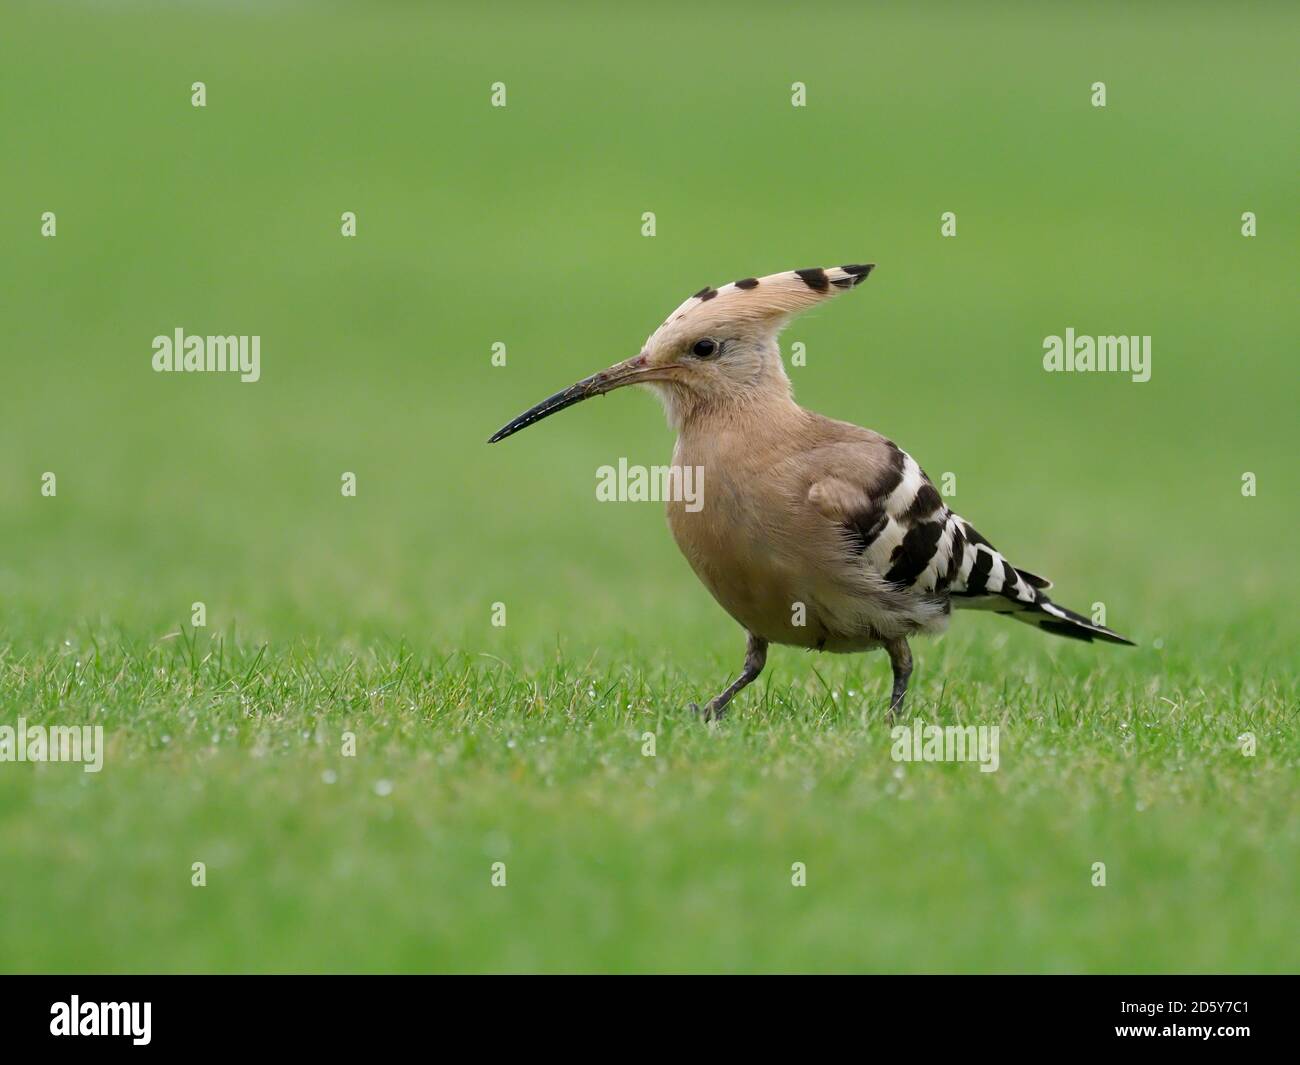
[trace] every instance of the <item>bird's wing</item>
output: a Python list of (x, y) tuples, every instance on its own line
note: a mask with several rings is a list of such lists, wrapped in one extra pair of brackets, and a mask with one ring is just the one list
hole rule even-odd
[(842, 525), (846, 546), (898, 593), (1006, 614), (1050, 632), (1086, 640), (1097, 638), (1126, 644), (1131, 641), (1052, 601), (1044, 594), (1051, 582), (1029, 571), (1016, 568), (966, 521), (949, 509), (926, 474), (911, 456), (883, 437), (855, 442), (856, 463), (847, 458), (842, 445), (829, 449), (818, 466), (831, 472), (811, 485), (807, 500), (823, 514)]
[(842, 526), (847, 549), (861, 557), (861, 562), (901, 593), (944, 598), (952, 582), (958, 577), (966, 560), (964, 523), (945, 506), (939, 492), (914, 459), (885, 438), (872, 434), (862, 439), (820, 447), (808, 466), (820, 472), (808, 491), (808, 501), (823, 515)]

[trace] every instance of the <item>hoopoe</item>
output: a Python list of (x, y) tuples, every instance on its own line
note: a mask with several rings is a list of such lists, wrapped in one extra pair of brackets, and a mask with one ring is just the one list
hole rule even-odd
[(659, 394), (677, 438), (673, 467), (703, 469), (704, 505), (691, 510), (671, 499), (666, 510), (673, 537), (700, 580), (747, 633), (747, 651), (741, 676), (705, 705), (703, 717), (718, 720), (733, 697), (760, 675), (771, 643), (835, 652), (886, 649), (894, 678), (887, 719), (902, 711), (912, 666), (908, 637), (944, 630), (953, 607), (992, 610), (1057, 635), (1131, 645), (1128, 639), (1047, 598), (1050, 581), (1014, 566), (966, 521), (951, 511), (916, 460), (875, 431), (821, 416), (797, 405), (779, 353), (777, 334), (795, 314), (863, 283), (875, 265), (869, 264), (795, 270), (700, 290), (678, 307), (648, 339), (638, 355), (584, 379), (532, 407), (489, 438), (492, 444), (572, 404), (632, 384), (648, 384)]

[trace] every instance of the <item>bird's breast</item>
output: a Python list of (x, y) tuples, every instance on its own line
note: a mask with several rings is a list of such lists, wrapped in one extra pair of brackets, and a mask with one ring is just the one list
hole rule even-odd
[[(773, 642), (808, 647), (826, 646), (827, 633), (820, 623), (815, 602), (818, 597), (818, 557), (839, 547), (820, 542), (828, 533), (799, 513), (797, 501), (779, 485), (751, 470), (732, 469), (722, 462), (703, 462), (696, 467), (696, 484), (702, 488), (693, 508), (686, 500), (669, 499), (666, 516), (676, 543), (703, 584), (726, 611), (747, 630)], [(689, 454), (674, 457), (690, 462)]]

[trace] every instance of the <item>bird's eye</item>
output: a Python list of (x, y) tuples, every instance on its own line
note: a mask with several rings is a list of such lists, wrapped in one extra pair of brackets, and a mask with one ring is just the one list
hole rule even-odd
[(691, 353), (698, 358), (709, 358), (717, 354), (719, 350), (719, 345), (715, 340), (708, 338), (704, 338), (695, 342), (691, 349)]

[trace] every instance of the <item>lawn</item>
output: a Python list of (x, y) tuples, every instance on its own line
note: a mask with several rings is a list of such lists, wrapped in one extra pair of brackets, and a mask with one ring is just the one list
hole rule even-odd
[[(0, 33), (5, 170), (0, 219), (0, 723), (102, 725), (104, 769), (0, 761), (0, 971), (1294, 971), (1300, 967), (1300, 735), (1295, 383), (1295, 7), (874, 5), (815, 13), (783, 4), (539, 10), (525, 5), (14, 3)], [(688, 713), (739, 671), (744, 638), (679, 557), (657, 504), (596, 501), (600, 465), (666, 463), (673, 440), (652, 397), (620, 391), (489, 448), (486, 436), (536, 400), (637, 350), (666, 314), (700, 286), (802, 266), (877, 262), (866, 285), (793, 323), (782, 343), (800, 402), (880, 430), (956, 487), (948, 502), (1020, 565), (1055, 579), (1055, 597), (1137, 640), (1136, 649), (1060, 641), (991, 615), (962, 614), (943, 638), (917, 643), (910, 711), (927, 722), (1000, 727), (1000, 768), (892, 760), (884, 656), (820, 656), (782, 647), (718, 726)], [(1152, 376), (1043, 372), (1043, 340), (1066, 332), (1151, 336)], [(153, 372), (154, 336), (260, 335), (261, 376)]]

